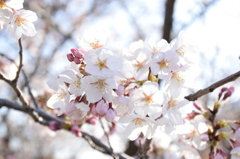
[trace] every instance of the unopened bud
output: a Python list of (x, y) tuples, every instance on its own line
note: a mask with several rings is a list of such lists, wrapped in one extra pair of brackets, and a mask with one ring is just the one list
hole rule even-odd
[(227, 94), (226, 92), (223, 98), (223, 100), (225, 100), (229, 97), (231, 96), (234, 91), (234, 87), (230, 87), (227, 92)]
[(112, 109), (108, 109), (108, 110), (105, 117), (107, 121), (112, 122), (116, 115), (115, 111)]
[(222, 96), (223, 92), (227, 91), (229, 89), (227, 87), (223, 87), (220, 92), (218, 96), (218, 99), (219, 101)]
[(202, 111), (201, 107), (195, 102), (193, 102), (193, 106), (197, 109), (201, 111)]
[(193, 110), (192, 112), (187, 114), (187, 118), (186, 116), (185, 119), (190, 120), (194, 119), (195, 117), (196, 116), (200, 114), (201, 113), (198, 113)]
[(106, 114), (109, 107), (107, 103), (102, 100), (101, 101), (97, 103), (96, 107), (96, 111), (99, 115), (103, 115), (102, 116)]
[(74, 57), (74, 61), (76, 64), (80, 64), (81, 62), (78, 57)]
[(70, 53), (71, 54), (67, 54), (67, 57), (70, 62), (74, 61), (74, 58), (72, 54)]
[(89, 118), (86, 120), (86, 124), (87, 123), (94, 125), (96, 124), (99, 119), (98, 117), (94, 116), (94, 117)]
[(120, 85), (119, 85), (117, 90), (116, 91), (116, 92), (118, 96), (122, 96), (124, 93), (124, 86)]
[(82, 135), (80, 127), (79, 127), (76, 125), (75, 125), (71, 127), (71, 132), (77, 136), (77, 137), (81, 137)]
[(60, 123), (55, 121), (51, 121), (49, 124), (49, 128), (54, 131), (61, 129), (61, 124)]
[(73, 53), (75, 57), (82, 58), (83, 56), (84, 53), (85, 55), (85, 51), (79, 49), (75, 49), (74, 48), (70, 49), (72, 53)]

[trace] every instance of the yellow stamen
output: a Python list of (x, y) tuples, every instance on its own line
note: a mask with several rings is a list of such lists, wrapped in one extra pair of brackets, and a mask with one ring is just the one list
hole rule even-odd
[(22, 18), (19, 16), (18, 16), (15, 21), (19, 27), (20, 26), (21, 26), (25, 24), (27, 20), (23, 18)]
[(167, 59), (163, 59), (162, 61), (158, 63), (160, 67), (160, 69), (167, 68), (169, 67), (169, 63)]
[(176, 50), (176, 51), (178, 54), (183, 56), (184, 54), (185, 56), (186, 51), (186, 47), (187, 46), (183, 45), (181, 47)]

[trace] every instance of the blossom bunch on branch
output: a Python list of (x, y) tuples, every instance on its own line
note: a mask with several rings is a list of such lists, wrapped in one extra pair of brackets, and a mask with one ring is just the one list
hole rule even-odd
[[(180, 109), (189, 103), (184, 97), (188, 87), (186, 83), (188, 72), (193, 64), (191, 57), (198, 49), (186, 41), (185, 33), (181, 32), (178, 37), (169, 43), (163, 39), (156, 44), (150, 37), (144, 41), (140, 40), (131, 44), (128, 50), (124, 50), (121, 52), (115, 53), (105, 46), (107, 36), (103, 30), (88, 29), (84, 31), (83, 37), (78, 40), (79, 48), (70, 49), (71, 53), (67, 54), (67, 58), (72, 64), (56, 78), (47, 83), (55, 92), (48, 101), (47, 105), (51, 108), (58, 109), (58, 115), (66, 114), (72, 123), (77, 125), (85, 123), (88, 119), (96, 117), (100, 118), (104, 117), (109, 122), (118, 122), (126, 124), (126, 134), (130, 140), (136, 140), (142, 133), (146, 138), (151, 139), (154, 135), (156, 130), (160, 129), (171, 132), (175, 130), (175, 126), (183, 124), (183, 117)], [(160, 84), (164, 79), (165, 83), (162, 88)]]

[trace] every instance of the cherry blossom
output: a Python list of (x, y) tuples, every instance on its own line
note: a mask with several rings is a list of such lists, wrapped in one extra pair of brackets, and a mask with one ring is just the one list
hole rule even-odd
[(37, 15), (33, 11), (27, 10), (20, 10), (15, 13), (14, 14), (9, 25), (8, 26), (8, 31), (10, 35), (11, 36), (16, 39), (19, 39), (22, 35), (23, 34), (27, 36), (33, 36), (37, 33), (33, 24), (31, 23), (37, 20)]
[(105, 31), (101, 29), (93, 28), (89, 28), (85, 30), (84, 29), (83, 38), (79, 38), (78, 41), (77, 41), (80, 48), (81, 49), (85, 51), (89, 51), (90, 50), (99, 48), (104, 46), (106, 42), (107, 38)]
[(146, 138), (151, 139), (154, 134), (154, 130), (152, 126), (153, 121), (150, 119), (146, 117), (135, 114), (131, 114), (133, 115), (128, 115), (120, 118), (119, 121), (119, 122), (124, 123), (129, 123), (126, 128), (126, 133), (125, 131), (126, 137), (127, 135), (130, 140), (134, 140), (138, 138), (141, 133), (143, 133), (143, 134)]
[(154, 55), (152, 60), (151, 65), (150, 67), (153, 75), (158, 75), (158, 78), (163, 79), (169, 79), (171, 76), (171, 71), (175, 71), (176, 70), (180, 67), (178, 63), (179, 61), (179, 56), (174, 52), (170, 50), (165, 52), (160, 52)]

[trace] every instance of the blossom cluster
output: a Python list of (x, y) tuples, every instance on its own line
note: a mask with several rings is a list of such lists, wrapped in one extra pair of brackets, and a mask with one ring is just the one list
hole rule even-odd
[[(131, 44), (128, 50), (124, 50), (118, 54), (105, 47), (107, 36), (103, 30), (88, 29), (84, 31), (83, 37), (78, 40), (79, 48), (71, 49), (71, 53), (67, 54), (67, 58), (72, 64), (56, 78), (47, 83), (55, 92), (48, 101), (47, 105), (51, 108), (58, 109), (58, 115), (64, 114), (68, 116), (73, 124), (81, 124), (95, 117), (99, 118), (103, 117), (110, 122), (119, 122), (127, 125), (126, 129), (126, 133), (129, 139), (134, 140), (138, 138), (141, 133), (150, 140), (154, 135), (156, 130), (160, 128), (164, 131), (172, 132), (176, 125), (183, 125), (183, 117), (180, 109), (189, 103), (184, 97), (184, 93), (187, 89), (186, 82), (188, 71), (193, 64), (190, 56), (197, 51), (196, 47), (186, 42), (185, 33), (181, 32), (178, 37), (169, 43), (163, 39), (155, 43), (152, 38), (148, 38), (144, 41), (140, 40)], [(165, 81), (164, 85), (160, 91), (160, 81)]]
[(8, 32), (9, 32), (10, 36), (16, 39), (19, 39), (22, 35), (23, 34), (27, 36), (33, 36), (37, 33), (36, 32), (34, 25), (31, 23), (37, 20), (37, 15), (33, 11), (27, 10), (22, 9), (24, 0), (0, 0), (0, 30), (4, 29), (2, 28), (7, 28)]

